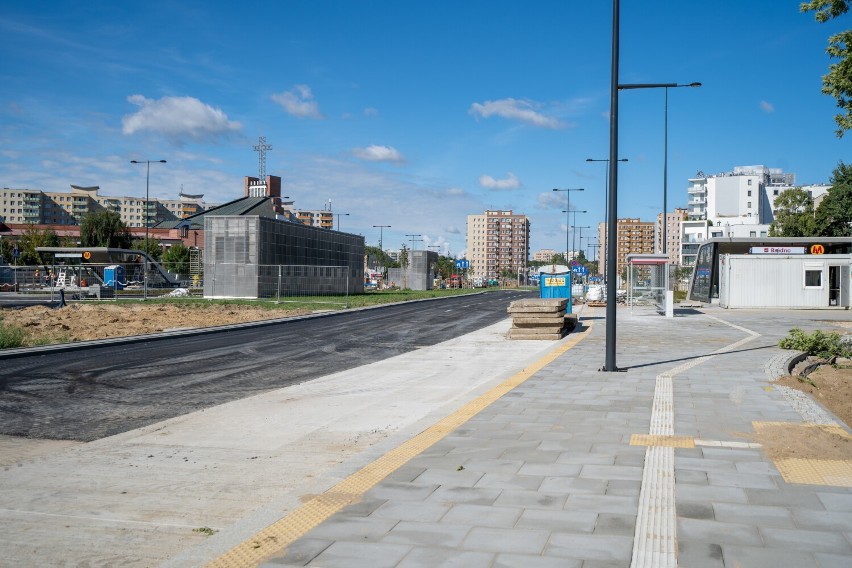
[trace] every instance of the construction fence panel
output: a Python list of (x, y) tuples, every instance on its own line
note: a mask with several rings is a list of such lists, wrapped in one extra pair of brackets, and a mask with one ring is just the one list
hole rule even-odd
[(212, 292), (208, 297), (219, 298), (262, 298), (283, 301), (290, 298), (341, 296), (349, 297), (350, 270), (348, 266), (280, 265), (239, 264), (235, 263), (216, 263), (207, 266), (206, 280)]

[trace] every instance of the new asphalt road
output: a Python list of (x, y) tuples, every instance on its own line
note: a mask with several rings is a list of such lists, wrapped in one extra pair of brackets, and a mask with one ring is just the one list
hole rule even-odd
[(187, 335), (164, 334), (135, 342), (86, 346), (57, 350), (35, 350), (28, 356), (7, 358), (0, 354), (0, 434), (62, 440), (90, 441), (131, 430), (169, 418), (349, 369), (451, 339), (506, 319), (506, 308), (512, 300), (531, 296), (528, 292), (495, 292), (278, 321), (260, 326), (235, 328), (224, 332)]

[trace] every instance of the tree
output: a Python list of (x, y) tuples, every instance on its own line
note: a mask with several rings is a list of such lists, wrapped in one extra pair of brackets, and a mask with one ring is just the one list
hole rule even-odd
[[(837, 105), (842, 111), (834, 117), (839, 129), (835, 133), (840, 139), (848, 129), (852, 129), (852, 30), (846, 30), (829, 37), (829, 43), (826, 51), (831, 58), (836, 58), (840, 62), (830, 64), (828, 73), (823, 76), (822, 93), (831, 96), (837, 100)], [(800, 5), (800, 12), (815, 12), (815, 19), (821, 24), (848, 12), (849, 8), (849, 0), (811, 0)]]
[(815, 213), (816, 235), (830, 237), (852, 236), (852, 166), (846, 165), (841, 161), (835, 169), (830, 181), (832, 186), (820, 204)]
[(163, 263), (167, 271), (175, 273), (189, 273), (189, 268), (190, 252), (189, 248), (181, 244), (175, 244), (168, 248), (162, 256)]
[(798, 187), (782, 191), (775, 201), (775, 218), (770, 227), (769, 236), (776, 237), (806, 237), (814, 235), (815, 229), (813, 199), (807, 191)]
[(147, 241), (147, 251), (146, 248), (146, 241), (144, 238), (133, 240), (130, 245), (130, 248), (147, 252), (148, 256), (155, 260), (159, 260), (162, 256), (162, 249), (161, 240), (154, 238), (149, 238)]
[(20, 265), (34, 265), (40, 263), (40, 257), (36, 250), (37, 247), (54, 247), (59, 245), (59, 239), (55, 232), (50, 228), (43, 230), (38, 229), (32, 224), (28, 224), (27, 228), (18, 242), (20, 256), (16, 263)]
[(401, 289), (408, 289), (408, 268), (410, 263), (409, 256), (409, 251), (404, 243), (402, 245), (399, 254), (398, 259), (399, 265), (401, 269), (402, 278)]
[(82, 247), (96, 247), (129, 248), (131, 241), (129, 230), (121, 218), (119, 213), (107, 210), (86, 213), (81, 220), (80, 229), (80, 239)]
[(366, 256), (375, 258), (375, 266), (387, 267), (399, 267), (398, 263), (391, 258), (388, 254), (377, 247), (371, 246), (365, 246), (364, 251)]

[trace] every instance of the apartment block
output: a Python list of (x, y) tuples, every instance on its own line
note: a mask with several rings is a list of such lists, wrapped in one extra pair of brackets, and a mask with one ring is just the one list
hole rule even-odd
[(618, 275), (622, 273), (627, 267), (627, 254), (655, 254), (655, 222), (642, 222), (639, 218), (625, 218), (617, 220), (617, 242), (616, 246), (617, 254), (616, 262)]
[(526, 215), (514, 214), (512, 210), (487, 210), (481, 215), (467, 215), (467, 240), (466, 244), (467, 258), (470, 262), (470, 277), (497, 278), (506, 270), (516, 273), (526, 269), (529, 257), (529, 244), (530, 222)]
[(655, 252), (660, 252), (667, 255), (669, 262), (673, 264), (679, 264), (681, 259), (681, 243), (682, 239), (681, 234), (681, 223), (688, 218), (687, 209), (683, 208), (677, 208), (672, 212), (666, 213), (665, 228), (665, 247), (662, 242), (663, 236), (663, 217), (662, 213), (657, 215), (657, 222)]
[(533, 260), (539, 262), (550, 262), (554, 255), (560, 254), (556, 250), (552, 249), (540, 249), (533, 254)]
[(334, 221), (333, 212), (328, 210), (296, 210), (295, 213), (297, 222), (305, 225), (323, 228), (326, 229), (334, 229)]
[[(99, 195), (99, 186), (81, 186), (71, 185), (71, 192), (55, 192), (32, 189), (15, 189), (5, 188), (0, 191), (0, 221), (8, 223), (25, 223), (55, 225), (78, 225), (85, 213), (109, 210), (118, 213), (125, 224), (129, 227), (145, 227), (146, 205), (145, 199), (133, 196), (120, 197)], [(190, 195), (181, 193), (178, 200), (161, 200), (154, 198), (148, 200), (147, 209), (151, 227), (163, 221), (180, 219), (205, 210), (206, 206), (203, 201), (203, 195)]]

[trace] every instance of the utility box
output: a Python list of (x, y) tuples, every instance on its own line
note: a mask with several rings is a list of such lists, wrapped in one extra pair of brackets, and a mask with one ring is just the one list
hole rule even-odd
[(124, 267), (120, 265), (111, 265), (104, 268), (104, 285), (115, 290), (123, 290), (126, 281)]
[(571, 271), (570, 267), (563, 265), (546, 265), (539, 268), (539, 276), (540, 298), (563, 298), (567, 299), (566, 313), (572, 313), (571, 284)]

